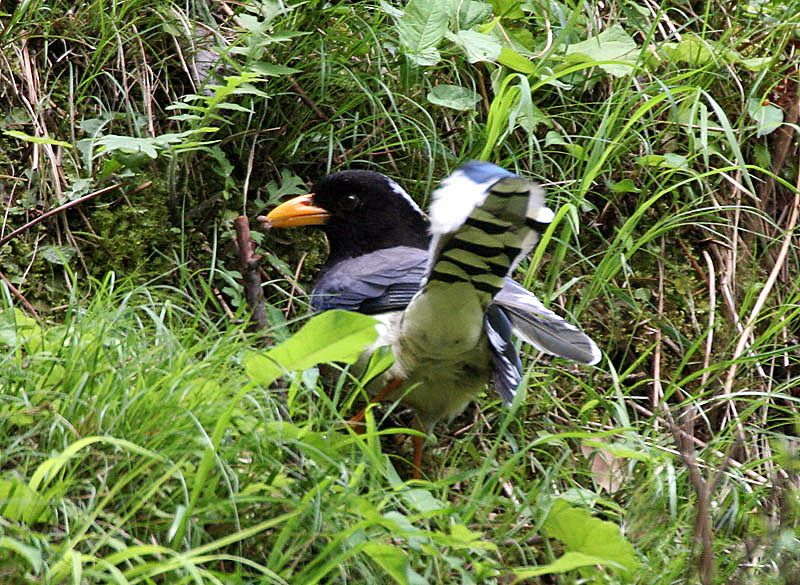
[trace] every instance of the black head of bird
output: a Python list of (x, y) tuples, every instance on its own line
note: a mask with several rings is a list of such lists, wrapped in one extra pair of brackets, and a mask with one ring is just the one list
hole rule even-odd
[(312, 193), (293, 198), (276, 208), (261, 221), (273, 227), (291, 227), (311, 225), (318, 225), (327, 236), (330, 247), (328, 265), (382, 249), (403, 246), (426, 249), (428, 245), (427, 221), (423, 212), (403, 189), (395, 182), (380, 173), (362, 170), (353, 170), (334, 173), (320, 180), (313, 186)]

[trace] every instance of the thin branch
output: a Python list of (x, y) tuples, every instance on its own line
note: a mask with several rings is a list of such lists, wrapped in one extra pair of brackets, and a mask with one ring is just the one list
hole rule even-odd
[[(62, 213), (68, 209), (104, 194), (120, 188), (124, 184), (116, 184), (99, 190), (64, 204), (47, 212), (25, 224), (4, 237), (0, 239), (0, 248), (4, 245), (19, 235), (45, 220), (55, 215)], [(136, 188), (137, 191), (150, 186), (151, 182), (149, 181)]]
[(26, 309), (35, 319), (39, 320), (39, 316), (36, 310), (24, 296), (10, 281), (1, 270), (0, 272), (0, 279), (4, 282), (11, 292), (20, 302)]
[(234, 221), (237, 237), (238, 250), (240, 262), (243, 272), (246, 298), (254, 320), (260, 329), (266, 329), (268, 325), (264, 302), (263, 291), (261, 287), (261, 277), (259, 271), (261, 256), (255, 253), (255, 243), (252, 241), (248, 216), (241, 215)]

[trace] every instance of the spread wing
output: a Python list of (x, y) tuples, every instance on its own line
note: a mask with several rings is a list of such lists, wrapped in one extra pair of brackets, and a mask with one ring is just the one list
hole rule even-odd
[(339, 262), (321, 275), (312, 291), (311, 304), (315, 310), (342, 309), (369, 314), (405, 309), (411, 299), (419, 290), (425, 273), (428, 256), (427, 250), (403, 246), (380, 250), (354, 258)]
[(495, 296), (494, 301), (509, 317), (514, 333), (523, 340), (543, 352), (586, 364), (595, 364), (601, 359), (601, 353), (595, 342), (577, 327), (569, 323), (560, 316), (544, 307), (540, 300), (526, 289), (509, 278), (507, 278), (501, 291)]

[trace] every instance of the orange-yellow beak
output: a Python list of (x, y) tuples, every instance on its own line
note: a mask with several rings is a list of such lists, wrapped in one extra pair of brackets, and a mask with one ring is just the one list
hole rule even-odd
[(330, 215), (328, 211), (320, 207), (314, 206), (312, 202), (314, 194), (313, 193), (295, 197), (281, 204), (268, 213), (266, 217), (260, 215), (257, 219), (266, 228), (273, 228), (294, 227), (310, 225), (320, 225), (325, 223)]

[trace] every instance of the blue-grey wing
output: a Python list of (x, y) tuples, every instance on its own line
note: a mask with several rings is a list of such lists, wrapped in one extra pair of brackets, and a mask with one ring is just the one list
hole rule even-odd
[(311, 303), (315, 310), (342, 309), (371, 314), (404, 309), (419, 290), (425, 272), (428, 256), (427, 250), (402, 246), (384, 249), (354, 258), (339, 262), (320, 276), (312, 292)]
[(487, 335), (492, 356), (493, 370), (493, 386), (507, 405), (512, 402), (522, 378), (522, 365), (517, 350), (512, 341), (512, 325), (506, 313), (496, 304), (491, 304), (487, 309), (484, 322), (484, 329)]
[(506, 278), (504, 286), (494, 299), (494, 303), (498, 305), (509, 318), (515, 334), (538, 350), (585, 364), (595, 364), (601, 359), (601, 352), (593, 340), (577, 327), (571, 324), (555, 313), (546, 308), (536, 296), (510, 278)]

